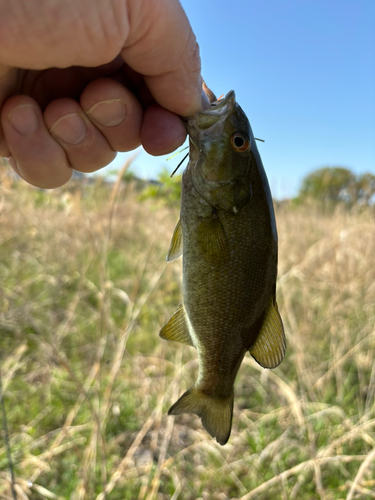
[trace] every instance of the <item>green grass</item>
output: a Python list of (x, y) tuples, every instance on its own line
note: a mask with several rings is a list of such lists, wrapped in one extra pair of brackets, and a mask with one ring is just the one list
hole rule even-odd
[[(167, 416), (168, 407), (194, 382), (198, 367), (195, 349), (162, 341), (157, 334), (181, 301), (181, 261), (166, 265), (165, 257), (178, 215), (178, 208), (139, 200), (139, 192), (117, 185), (113, 190), (102, 184), (83, 187), (72, 185), (48, 193), (4, 177), (0, 191), (0, 361), (18, 497), (22, 499), (175, 500), (275, 499), (328, 500), (373, 498), (375, 489), (375, 236), (374, 213), (336, 211), (333, 215), (321, 214), (315, 209), (281, 207), (277, 214), (280, 244), (278, 300), (287, 335), (287, 356), (278, 369), (265, 371), (247, 356), (236, 380), (233, 428), (229, 443), (222, 448), (205, 431), (195, 415)], [(11, 498), (10, 479), (2, 430), (0, 445), (0, 498)]]

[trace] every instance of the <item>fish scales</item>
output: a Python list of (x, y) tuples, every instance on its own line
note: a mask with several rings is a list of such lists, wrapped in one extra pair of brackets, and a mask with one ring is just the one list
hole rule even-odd
[(273, 368), (281, 362), (285, 353), (285, 335), (276, 302), (277, 252), (277, 233), (272, 201), (265, 173), (247, 117), (235, 100), (232, 90), (222, 101), (214, 101), (209, 110), (187, 120), (186, 126), (190, 137), (189, 164), (183, 175), (180, 220), (175, 230), (167, 260), (173, 260), (183, 254), (183, 303), (160, 333), (162, 338), (183, 342), (197, 348), (199, 363), (199, 374), (196, 382), (170, 409), (169, 414), (194, 413), (199, 415), (205, 428), (221, 444), (225, 444), (230, 436), (233, 407), (234, 381), (247, 350), (263, 367)]
[[(251, 227), (248, 223), (249, 212), (253, 210), (254, 198), (237, 214), (218, 210), (218, 216), (228, 240), (230, 258), (215, 267), (209, 264), (201, 251), (199, 241), (199, 229), (200, 221), (190, 204), (191, 196), (186, 201), (183, 193), (181, 215), (182, 229), (187, 241), (183, 256), (184, 298), (185, 308), (192, 324), (199, 333), (199, 345), (198, 354), (211, 361), (201, 360), (200, 370), (207, 375), (202, 378), (202, 391), (209, 387), (214, 391), (222, 386), (224, 377), (228, 377), (228, 382), (233, 386), (235, 374), (234, 369), (241, 355), (241, 360), (254, 341), (257, 333), (251, 330), (253, 318), (261, 315), (270, 292), (265, 285), (266, 280), (271, 287), (276, 278), (268, 261), (272, 258), (272, 252), (267, 252), (264, 244), (255, 246), (253, 240), (260, 240), (264, 231), (262, 223)], [(216, 377), (219, 369), (222, 377)], [(269, 235), (269, 246), (273, 244)], [(199, 300), (197, 300), (197, 290), (199, 290)], [(249, 276), (253, 277), (249, 283)], [(238, 241), (241, 247), (239, 252)]]

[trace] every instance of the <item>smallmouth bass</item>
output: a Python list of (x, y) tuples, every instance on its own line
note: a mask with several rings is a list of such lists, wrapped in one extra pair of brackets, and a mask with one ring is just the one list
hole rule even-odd
[(180, 218), (173, 235), (167, 258), (168, 263), (183, 255), (183, 302), (169, 321), (159, 332), (163, 339), (184, 343), (197, 349), (199, 361), (199, 374), (196, 383), (169, 409), (169, 414), (193, 413), (199, 415), (206, 430), (223, 446), (229, 439), (232, 423), (235, 378), (247, 350), (263, 368), (275, 368), (283, 360), (286, 348), (284, 331), (276, 300), (277, 256), (278, 251), (276, 223), (269, 185), (248, 119), (235, 98), (235, 94), (232, 90), (221, 100), (211, 102), (211, 108), (193, 117), (184, 119), (190, 140), (188, 165), (183, 174)]

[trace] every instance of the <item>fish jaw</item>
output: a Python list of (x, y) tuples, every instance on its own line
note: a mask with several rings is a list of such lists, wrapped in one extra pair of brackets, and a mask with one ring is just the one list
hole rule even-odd
[[(189, 151), (190, 163), (193, 164), (200, 159), (200, 164), (205, 164), (210, 155), (216, 142), (222, 142), (221, 139), (223, 137), (225, 124), (229, 116), (235, 111), (236, 105), (235, 95), (234, 91), (230, 91), (224, 99), (211, 103), (211, 108), (199, 114), (189, 118), (183, 119), (187, 131), (189, 136)], [(222, 143), (221, 148), (225, 147)]]
[(216, 126), (226, 119), (229, 114), (233, 111), (236, 105), (236, 100), (234, 91), (230, 91), (222, 100), (212, 102), (210, 108), (192, 117), (184, 118), (185, 126), (189, 135), (193, 140), (198, 138), (201, 132), (210, 129), (214, 126)]

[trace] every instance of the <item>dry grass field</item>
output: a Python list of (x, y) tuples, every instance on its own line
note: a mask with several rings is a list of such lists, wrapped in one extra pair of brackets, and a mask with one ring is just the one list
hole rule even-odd
[[(170, 500), (304, 500), (375, 499), (375, 233), (374, 212), (355, 210), (324, 215), (312, 207), (278, 208), (279, 254), (278, 300), (287, 335), (287, 356), (277, 370), (264, 370), (246, 356), (236, 382), (232, 436), (223, 448), (205, 432), (198, 417), (193, 415), (167, 416), (168, 407), (195, 381), (198, 367), (195, 349), (161, 340), (157, 333), (181, 301), (181, 261), (166, 265), (165, 257), (179, 210), (148, 200), (140, 202), (133, 189), (119, 185), (112, 188), (98, 184), (81, 188), (72, 184), (59, 190), (46, 192), (3, 177), (0, 192), (0, 365), (18, 499)], [(13, 499), (3, 425), (0, 432), (0, 499)]]

